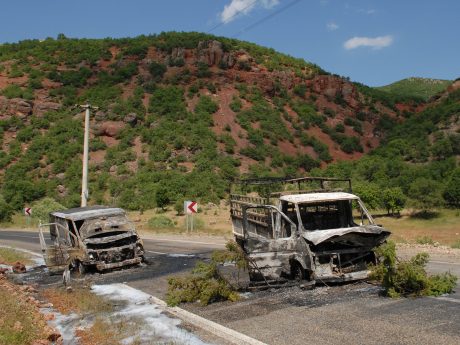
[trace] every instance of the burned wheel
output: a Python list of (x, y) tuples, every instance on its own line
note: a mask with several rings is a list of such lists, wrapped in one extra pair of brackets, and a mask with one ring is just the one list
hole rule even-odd
[(87, 271), (87, 266), (81, 262), (79, 261), (77, 264), (77, 271), (80, 275), (84, 275)]
[(300, 282), (304, 280), (305, 278), (305, 272), (303, 268), (300, 264), (296, 262), (297, 263), (293, 263), (291, 269), (291, 276), (293, 280)]

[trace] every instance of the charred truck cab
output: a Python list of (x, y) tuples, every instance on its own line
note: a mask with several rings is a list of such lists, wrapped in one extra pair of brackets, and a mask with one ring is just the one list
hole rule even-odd
[[(351, 193), (351, 180), (341, 179), (306, 177), (295, 179), (280, 179), (248, 180), (240, 182), (240, 191), (246, 191), (245, 195), (231, 194), (231, 215), (234, 235), (236, 240), (246, 253), (249, 260), (251, 281), (279, 281), (290, 279), (324, 282), (339, 282), (364, 279), (369, 275), (368, 264), (377, 262), (373, 249), (387, 240), (390, 232), (375, 223), (372, 217), (359, 197), (343, 190), (328, 188), (332, 184), (346, 182)], [(298, 189), (272, 193), (273, 187), (290, 186), (298, 184)], [(305, 186), (310, 187), (316, 183), (320, 183), (320, 189), (300, 190)]]
[[(69, 267), (77, 268), (80, 273), (84, 273), (89, 267), (93, 267), (99, 271), (137, 264), (143, 262), (144, 252), (143, 243), (136, 231), (134, 226), (128, 219), (124, 210), (105, 206), (92, 206), (58, 211), (50, 213), (50, 220), (48, 224), (39, 224), (39, 235), (41, 247), (45, 261), (51, 273), (57, 273)], [(51, 245), (47, 245), (45, 241), (43, 231), (45, 227), (49, 228)]]

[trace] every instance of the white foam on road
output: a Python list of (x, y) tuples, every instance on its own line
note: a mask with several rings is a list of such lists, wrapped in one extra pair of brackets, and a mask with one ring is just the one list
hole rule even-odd
[[(177, 344), (206, 345), (197, 336), (179, 327), (181, 320), (166, 316), (159, 307), (152, 300), (150, 295), (138, 290), (124, 284), (117, 283), (106, 285), (93, 285), (92, 290), (95, 294), (117, 301), (122, 301), (127, 304), (111, 316), (118, 316), (130, 318), (142, 318), (144, 322), (141, 330), (136, 336), (142, 341), (150, 341), (154, 338), (160, 339), (164, 342)], [(127, 338), (121, 342), (128, 344), (135, 339)]]
[(40, 311), (44, 314), (54, 314), (54, 319), (46, 322), (60, 333), (62, 337), (63, 345), (79, 345), (79, 339), (76, 335), (76, 329), (83, 329), (91, 326), (91, 323), (89, 321), (77, 314), (73, 313), (66, 315), (60, 313), (56, 310), (52, 308), (41, 308)]

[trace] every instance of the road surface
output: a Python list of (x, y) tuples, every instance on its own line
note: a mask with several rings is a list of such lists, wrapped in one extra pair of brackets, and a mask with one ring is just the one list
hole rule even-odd
[[(413, 298), (391, 299), (381, 297), (375, 287), (362, 283), (337, 286), (319, 287), (310, 291), (304, 291), (296, 287), (268, 291), (250, 294), (248, 298), (236, 303), (225, 302), (213, 304), (207, 307), (201, 307), (195, 304), (183, 306), (188, 310), (269, 344), (288, 344), (293, 345), (316, 344), (409, 344), (413, 345), (434, 344), (460, 344), (460, 285), (456, 293), (438, 298)], [(143, 291), (162, 298), (167, 288), (167, 277), (189, 272), (197, 260), (209, 258), (213, 250), (223, 248), (225, 240), (217, 238), (182, 237), (172, 236), (154, 236), (156, 237), (143, 239), (149, 263), (146, 267), (135, 268), (107, 273), (89, 275), (88, 280), (100, 283), (124, 282)], [(0, 244), (26, 249), (39, 252), (38, 234), (33, 232), (0, 230)], [(435, 256), (426, 268), (431, 273), (438, 273), (448, 271), (460, 276), (460, 262), (440, 256)]]

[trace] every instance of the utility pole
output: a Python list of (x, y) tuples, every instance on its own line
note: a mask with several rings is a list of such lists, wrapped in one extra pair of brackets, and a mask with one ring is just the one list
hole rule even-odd
[(85, 122), (84, 135), (83, 158), (82, 183), (81, 200), (81, 207), (87, 207), (88, 191), (88, 173), (89, 151), (89, 129), (90, 113), (90, 109), (99, 109), (96, 107), (92, 107), (89, 103), (84, 105), (80, 105), (81, 109), (85, 109)]

